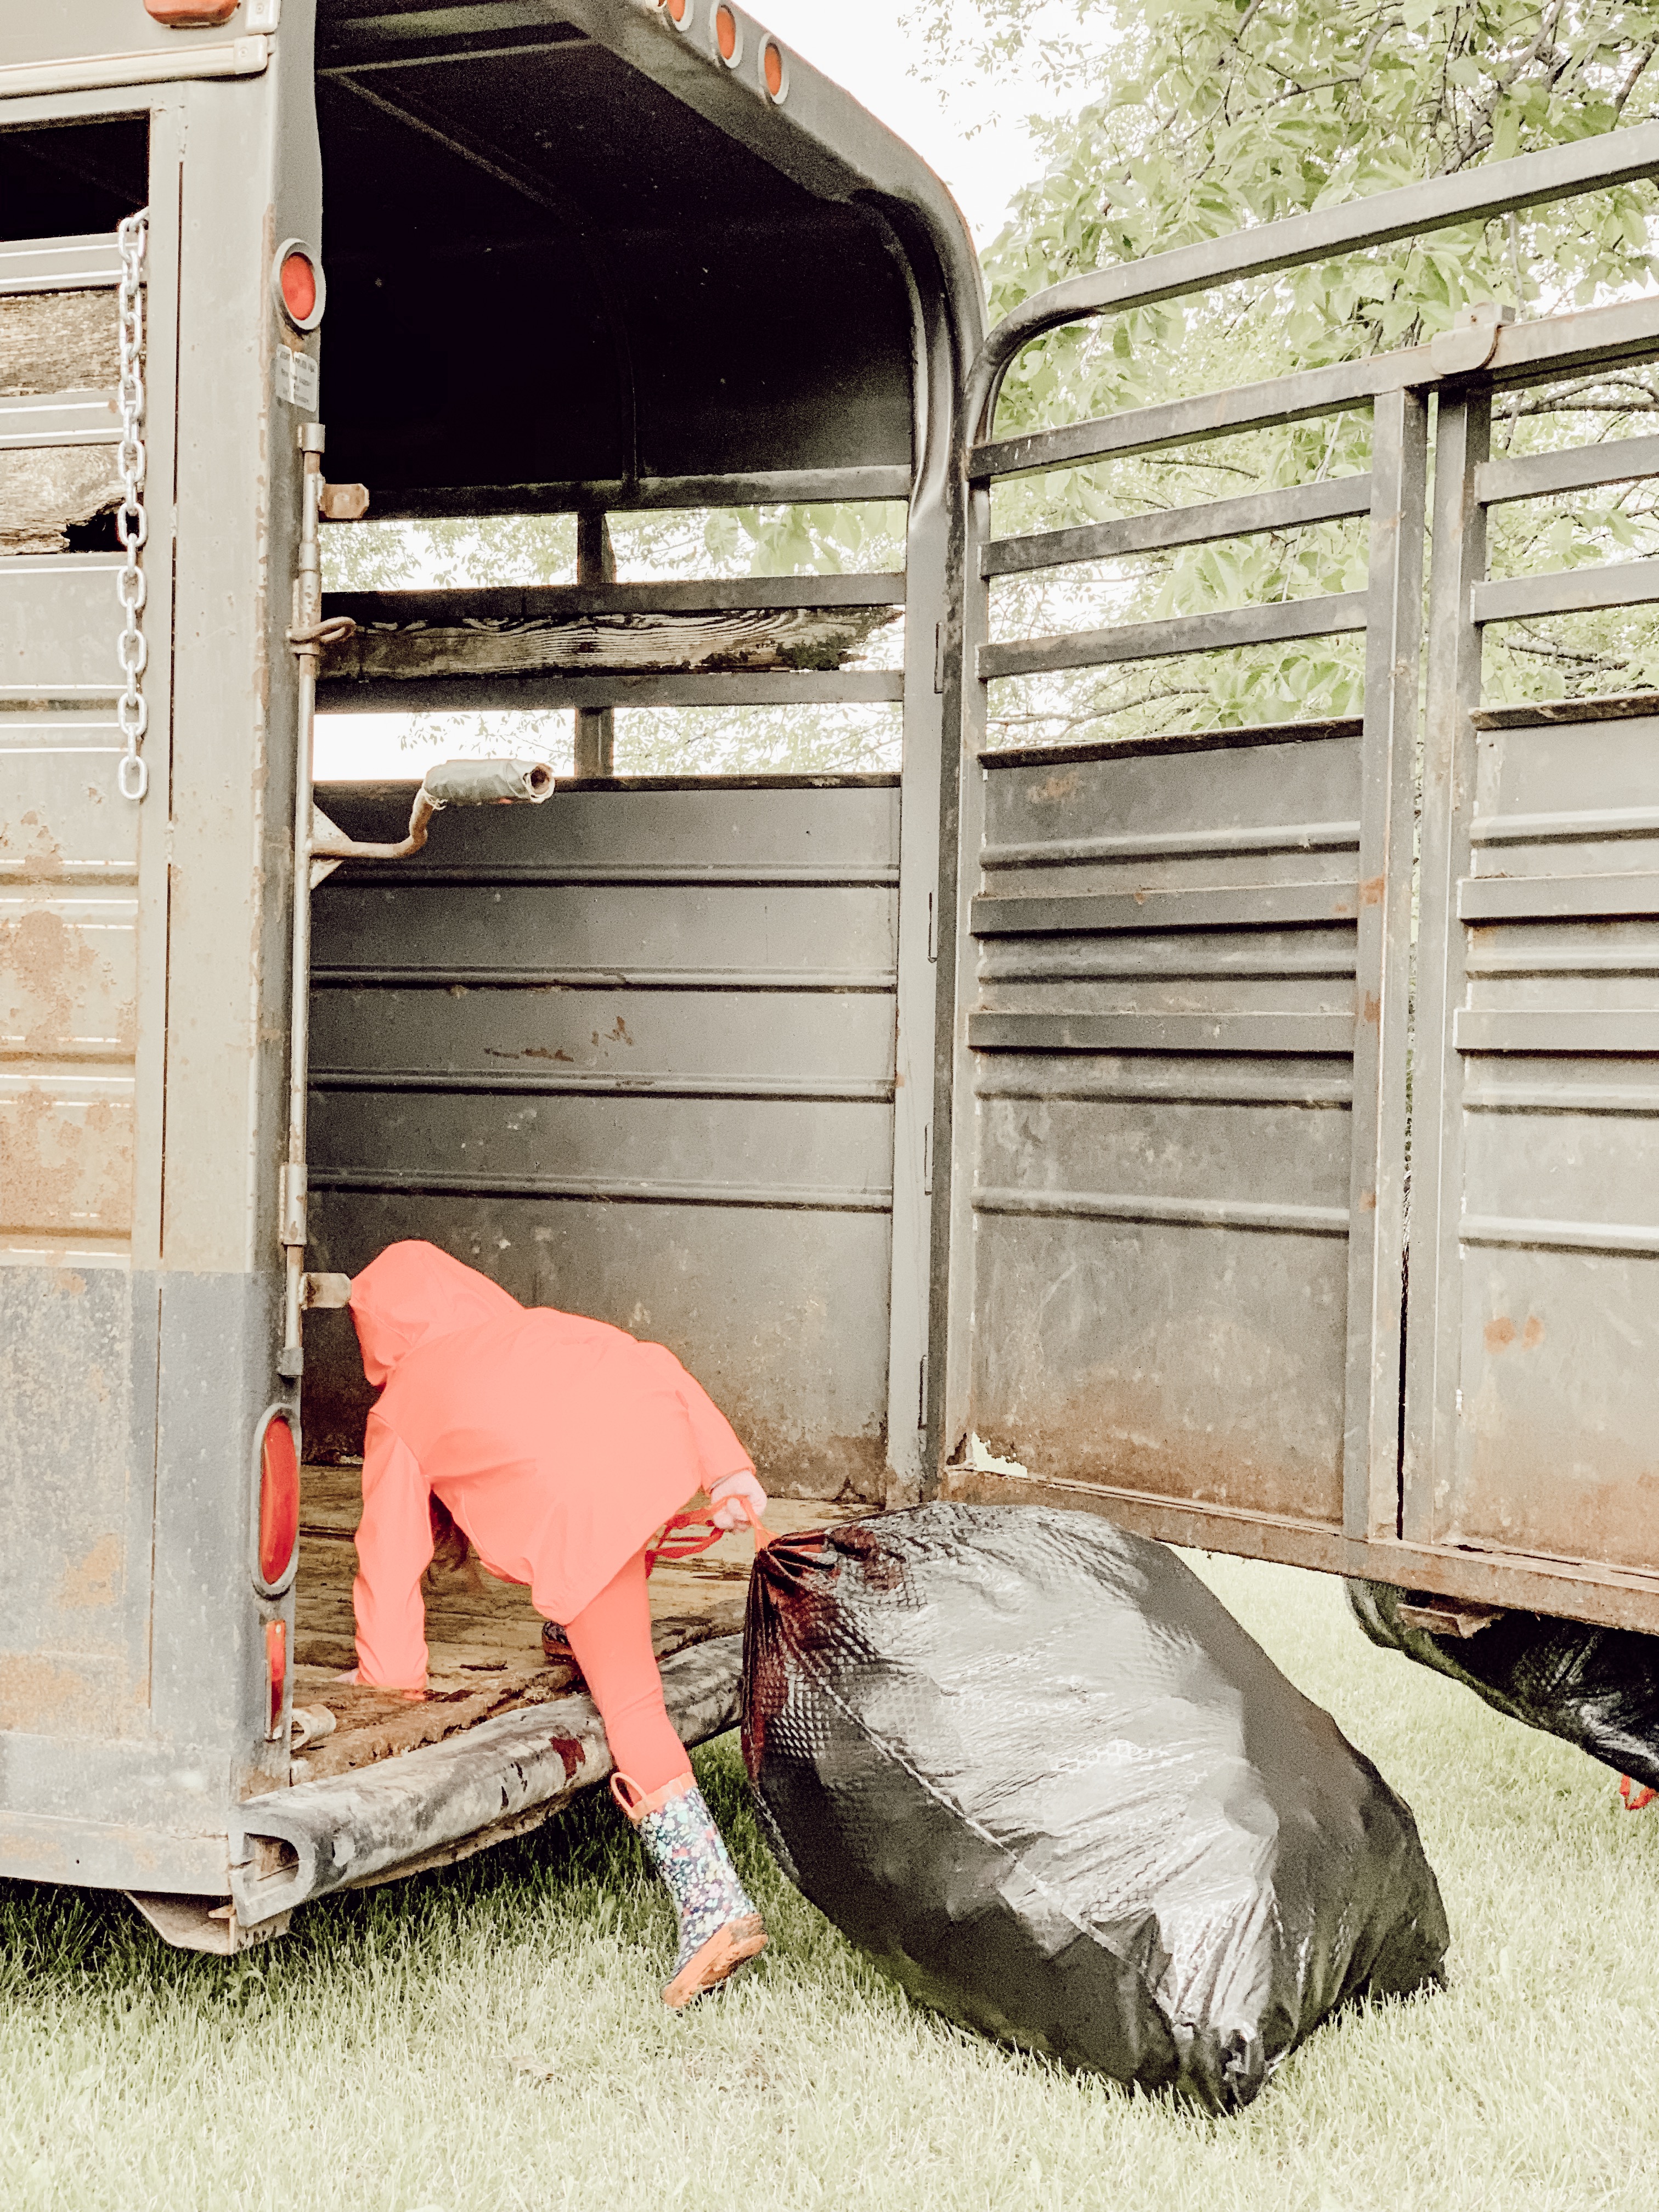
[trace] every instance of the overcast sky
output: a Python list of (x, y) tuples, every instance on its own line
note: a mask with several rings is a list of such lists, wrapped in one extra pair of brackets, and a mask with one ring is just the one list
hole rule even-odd
[(981, 250), (1000, 228), (1009, 198), (1029, 178), (1035, 165), (1023, 119), (1029, 112), (1052, 112), (1055, 96), (1031, 77), (1013, 70), (1000, 74), (994, 87), (964, 79), (942, 104), (939, 88), (910, 74), (919, 53), (900, 20), (905, 0), (753, 0), (755, 16), (820, 70), (837, 82), (921, 153), (952, 190)]

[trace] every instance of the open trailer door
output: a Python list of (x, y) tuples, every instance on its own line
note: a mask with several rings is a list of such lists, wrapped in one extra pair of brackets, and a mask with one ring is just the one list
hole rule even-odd
[[(1000, 441), (988, 434), (1000, 378), (1024, 343), (1080, 313), (1113, 312), (1640, 175), (1659, 151), (1651, 127), (1499, 165), (1077, 281), (1030, 302), (994, 332), (978, 370), (968, 572), (948, 1306), (939, 1419), (945, 1495), (1084, 1505), (1153, 1535), (1492, 1602), (1659, 1629), (1659, 1530), (1648, 1510), (1659, 1426), (1659, 1215), (1653, 1180), (1659, 1044), (1659, 771), (1653, 696), (1483, 710), (1480, 640), (1492, 624), (1659, 599), (1653, 562), (1488, 581), (1484, 517), (1492, 506), (1646, 476), (1659, 462), (1656, 441), (1487, 456), (1492, 399), (1659, 354), (1659, 307), (1650, 300), (1523, 325), (1476, 309), (1431, 344)], [(1345, 720), (1263, 717), (1260, 726), (1029, 750), (986, 744), (993, 686), (1059, 672), (1362, 632), (1364, 710)], [(1089, 562), (1344, 519), (1364, 539), (1363, 588), (1145, 623), (1020, 639), (996, 626), (998, 585)], [(1082, 528), (998, 538), (989, 516), (996, 482), (1347, 413), (1370, 416), (1369, 471)], [(1419, 739), (1430, 453), (1437, 482), (1426, 720)]]

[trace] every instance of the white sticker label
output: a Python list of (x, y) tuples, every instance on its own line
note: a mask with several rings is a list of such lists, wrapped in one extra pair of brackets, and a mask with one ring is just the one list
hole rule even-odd
[(285, 346), (279, 346), (273, 366), (276, 396), (296, 408), (311, 412), (317, 410), (319, 397), (319, 370), (316, 360)]

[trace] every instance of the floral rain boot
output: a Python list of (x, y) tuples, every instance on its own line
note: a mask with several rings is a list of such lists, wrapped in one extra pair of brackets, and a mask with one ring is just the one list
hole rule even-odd
[(681, 2009), (729, 1978), (737, 1968), (764, 1949), (768, 1940), (763, 1920), (742, 1886), (698, 1786), (690, 1774), (675, 1778), (647, 1798), (625, 1776), (612, 1778), (612, 1795), (637, 1829), (648, 1856), (667, 1885), (679, 1918), (679, 1942), (672, 1975), (662, 1995), (670, 2008)]

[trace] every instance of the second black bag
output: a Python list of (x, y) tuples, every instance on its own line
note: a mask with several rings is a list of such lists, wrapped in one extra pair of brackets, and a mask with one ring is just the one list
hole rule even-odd
[(1300, 1694), (1173, 1552), (1082, 1514), (937, 1504), (777, 1541), (757, 1560), (745, 1628), (743, 1747), (763, 1827), (787, 1875), (831, 1919), (925, 2004), (1007, 2042), (1146, 2087), (1180, 2086), (1220, 2112), (1249, 2103), (1279, 2061), (1339, 2005), (1363, 1993), (1407, 1993), (1438, 1976), (1449, 1938), (1443, 1910), (1410, 1811), (1325, 1713)]

